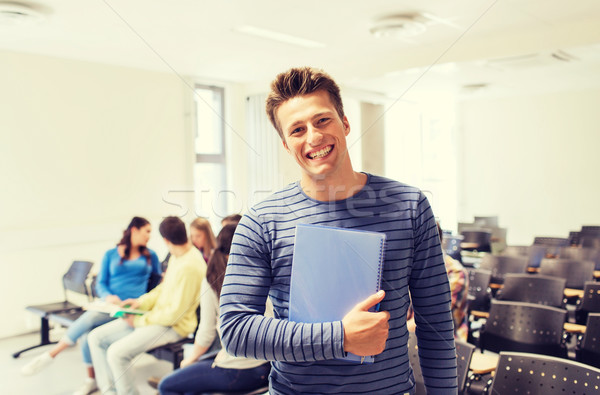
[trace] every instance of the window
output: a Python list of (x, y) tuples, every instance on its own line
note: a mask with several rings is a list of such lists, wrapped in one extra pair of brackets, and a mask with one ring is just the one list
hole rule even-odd
[(221, 218), (229, 214), (228, 209), (228, 202), (229, 194), (227, 190), (226, 170), (224, 100), (224, 89), (220, 87), (196, 85), (195, 90), (195, 106), (196, 114), (194, 148), (195, 152), (194, 179), (195, 199), (195, 211), (197, 215), (208, 218), (214, 226), (220, 223)]

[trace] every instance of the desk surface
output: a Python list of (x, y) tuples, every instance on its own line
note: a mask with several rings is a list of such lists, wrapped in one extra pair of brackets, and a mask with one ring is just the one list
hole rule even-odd
[(586, 329), (585, 325), (576, 324), (572, 323), (565, 323), (563, 327), (564, 327), (565, 331), (569, 332), (570, 333), (585, 333)]
[(470, 364), (470, 368), (474, 373), (478, 374), (482, 374), (489, 373), (494, 371), (497, 365), (499, 359), (499, 355), (493, 354), (485, 354), (475, 351), (472, 355), (471, 363)]
[[(566, 332), (575, 333), (585, 333), (586, 327), (585, 325), (581, 325), (572, 323), (566, 323), (562, 326)], [(489, 318), (489, 313), (487, 312), (478, 311), (472, 310), (471, 313), (474, 317), (481, 318)]]
[(584, 294), (584, 291), (579, 289), (575, 289), (565, 288), (564, 291), (564, 296), (569, 297), (574, 297), (583, 298)]
[[(564, 291), (564, 296), (567, 297), (577, 297), (582, 298), (584, 294), (582, 289), (577, 289), (565, 288)], [(502, 289), (504, 285), (495, 283), (490, 283), (489, 286), (492, 289)]]

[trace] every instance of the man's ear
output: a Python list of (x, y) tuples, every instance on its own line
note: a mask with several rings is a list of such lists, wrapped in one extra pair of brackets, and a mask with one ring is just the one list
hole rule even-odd
[(290, 152), (289, 148), (288, 146), (285, 140), (286, 139), (282, 137), (282, 143), (285, 149), (289, 154)]
[(346, 136), (348, 135), (350, 131), (350, 127), (349, 122), (346, 116), (344, 116), (342, 121), (343, 123), (344, 128), (344, 132)]

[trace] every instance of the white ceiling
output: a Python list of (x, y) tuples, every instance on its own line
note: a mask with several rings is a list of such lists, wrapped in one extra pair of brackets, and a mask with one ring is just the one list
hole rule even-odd
[[(345, 86), (396, 97), (411, 89), (453, 89), (460, 92), (460, 86), (468, 84), (490, 84), (484, 91), (497, 93), (573, 89), (600, 88), (600, 0), (582, 0), (568, 2), (561, 0), (497, 0), (493, 1), (457, 0), (416, 0), (400, 1), (378, 0), (306, 0), (302, 1), (232, 0), (211, 1), (191, 0), (38, 0), (32, 5), (46, 15), (45, 21), (31, 25), (0, 25), (0, 50), (23, 52), (169, 72), (209, 79), (255, 84), (268, 82), (278, 73), (292, 66), (309, 65), (323, 68)], [(368, 32), (374, 21), (384, 16), (418, 11), (432, 15), (438, 22), (428, 23), (425, 33), (410, 39), (376, 38)], [(237, 33), (234, 28), (249, 25), (323, 43), (325, 47), (313, 49)], [(525, 60), (492, 64), (485, 60), (527, 55)], [(569, 62), (553, 60), (552, 54), (561, 50), (575, 58)]]

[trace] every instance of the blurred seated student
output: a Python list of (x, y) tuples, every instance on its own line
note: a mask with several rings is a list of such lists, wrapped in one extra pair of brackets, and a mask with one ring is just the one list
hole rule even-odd
[[(120, 241), (115, 248), (108, 250), (104, 255), (98, 275), (96, 285), (96, 293), (103, 300), (109, 303), (120, 304), (122, 300), (139, 297), (147, 291), (149, 278), (152, 273), (160, 274), (160, 267), (158, 258), (154, 251), (146, 247), (151, 234), (151, 225), (146, 219), (139, 217), (134, 217), (126, 228)], [(81, 389), (74, 393), (87, 395), (97, 389), (87, 337), (89, 331), (114, 319), (106, 313), (89, 310), (85, 312), (71, 324), (63, 338), (50, 350), (40, 355), (23, 367), (21, 371), (26, 375), (31, 375), (37, 373), (50, 364), (63, 350), (74, 345), (79, 339), (84, 363), (87, 367), (88, 377)]]
[(134, 369), (131, 369), (131, 363), (136, 356), (152, 348), (180, 340), (193, 332), (197, 325), (196, 311), (199, 301), (200, 286), (206, 274), (206, 264), (199, 250), (188, 241), (185, 223), (178, 217), (166, 217), (160, 224), (159, 230), (171, 255), (163, 281), (154, 289), (136, 299), (122, 300), (121, 305), (145, 311), (143, 315), (128, 315), (94, 329), (89, 335), (89, 345), (99, 388), (102, 394), (137, 394), (138, 390), (135, 386)]
[(190, 239), (193, 245), (200, 250), (205, 261), (207, 262), (216, 244), (216, 240), (209, 221), (206, 218), (198, 217), (190, 224)]
[[(232, 214), (225, 217), (221, 219), (221, 228), (228, 224), (232, 224), (237, 226), (242, 217), (240, 214)], [(153, 388), (157, 389), (159, 383), (161, 379), (155, 376), (151, 376), (148, 380), (148, 384)], [(193, 222), (190, 229), (193, 231)], [(194, 244), (194, 239), (192, 234), (192, 241)], [(165, 265), (163, 270), (166, 270), (166, 265)]]
[[(461, 263), (451, 257), (443, 251), (445, 266), (447, 272), (451, 291), (451, 308), (454, 326), (454, 335), (455, 339), (461, 340), (466, 342), (468, 334), (468, 317), (467, 313), (468, 307), (468, 273)], [(409, 308), (407, 319), (407, 326), (409, 331), (415, 331), (415, 326), (413, 312), (412, 308)], [(443, 232), (438, 221), (437, 226), (441, 243), (443, 239)]]
[(223, 347), (215, 357), (198, 360), (208, 350), (218, 333), (219, 309), (219, 299), (232, 240), (237, 224), (227, 224), (222, 229), (217, 238), (217, 246), (209, 260), (206, 277), (202, 282), (201, 301), (201, 314), (200, 325), (197, 332), (192, 353), (183, 360), (180, 369), (163, 378), (158, 387), (161, 395), (188, 394), (228, 391), (249, 391), (268, 385), (268, 378), (270, 370), (270, 364), (266, 361), (230, 356)]

